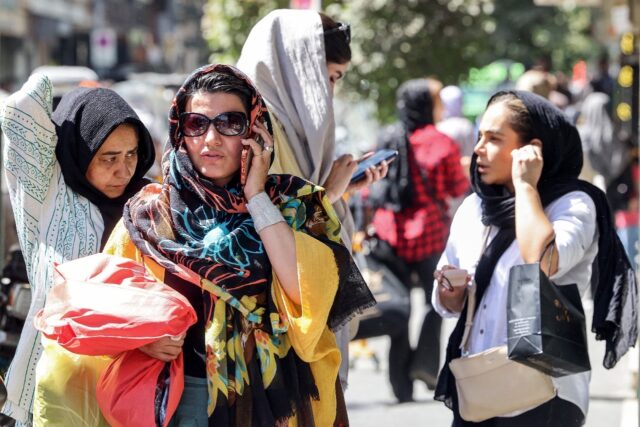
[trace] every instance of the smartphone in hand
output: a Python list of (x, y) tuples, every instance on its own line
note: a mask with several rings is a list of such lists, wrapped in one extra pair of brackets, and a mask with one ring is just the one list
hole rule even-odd
[[(241, 162), (240, 179), (241, 185), (245, 186), (252, 160), (254, 155), (253, 150), (250, 145), (246, 146), (243, 146), (241, 154)], [(263, 141), (259, 134), (252, 132), (248, 138), (254, 139), (258, 144), (263, 145)]]
[(398, 154), (398, 150), (386, 149), (381, 149), (374, 153), (373, 155), (366, 159), (361, 161), (352, 176), (350, 183), (355, 183), (362, 180), (366, 178), (365, 171), (373, 166), (378, 166), (385, 160), (388, 162), (392, 161)]

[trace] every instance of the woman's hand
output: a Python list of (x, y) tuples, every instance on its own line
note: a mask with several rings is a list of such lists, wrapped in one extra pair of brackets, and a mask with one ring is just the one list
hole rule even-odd
[(164, 337), (156, 341), (138, 348), (141, 351), (149, 356), (162, 361), (167, 362), (175, 360), (179, 355), (181, 353), (185, 335), (175, 337)]
[(372, 156), (374, 152), (371, 152), (357, 160), (353, 160), (353, 156), (346, 154), (334, 161), (331, 171), (327, 179), (323, 185), (326, 191), (330, 202), (334, 203), (343, 196), (344, 193), (359, 190), (385, 177), (388, 172), (388, 162), (384, 161), (378, 166), (373, 166), (365, 170), (365, 178), (353, 184), (350, 183), (353, 174), (357, 168), (358, 163)]
[[(439, 271), (434, 272), (434, 277), (438, 283), (437, 290), (440, 303), (451, 313), (460, 313), (463, 308), (467, 292), (467, 286), (453, 287), (448, 286), (446, 281), (442, 275), (442, 271), (452, 269), (456, 269), (457, 267), (449, 265), (443, 265)], [(467, 282), (469, 282), (471, 278), (469, 276)]]
[(350, 154), (344, 154), (334, 161), (329, 175), (323, 185), (324, 186), (327, 196), (332, 204), (341, 198), (346, 191), (352, 176), (357, 167), (357, 163)]
[(531, 143), (512, 151), (512, 178), (514, 186), (517, 190), (518, 185), (525, 184), (531, 185), (535, 189), (542, 173), (543, 163), (542, 146), (540, 140), (534, 139)]
[(273, 151), (273, 141), (268, 131), (263, 123), (256, 121), (251, 130), (262, 138), (263, 144), (258, 143), (255, 139), (251, 138), (241, 140), (243, 145), (253, 151), (253, 157), (250, 165), (246, 182), (244, 186), (244, 193), (247, 200), (249, 200), (255, 195), (263, 191), (271, 163), (271, 158)]
[[(555, 233), (553, 225), (546, 216), (537, 187), (543, 168), (542, 143), (539, 139), (533, 139), (531, 143), (512, 152), (512, 177), (515, 193), (515, 211), (516, 239), (521, 256), (525, 263), (532, 263), (538, 261), (547, 245), (554, 239)], [(553, 266), (547, 274), (552, 275), (557, 271), (558, 259), (557, 250), (551, 260)], [(544, 269), (547, 267), (548, 257), (545, 257)]]
[[(388, 172), (388, 164), (390, 163), (385, 160), (381, 162), (378, 166), (373, 166), (365, 170), (365, 178), (356, 182), (356, 183), (351, 184), (347, 187), (347, 191), (351, 192), (360, 190), (361, 189), (372, 184), (373, 183), (385, 178)], [(372, 156), (375, 152), (370, 152), (365, 155), (356, 161), (359, 163), (363, 161)]]

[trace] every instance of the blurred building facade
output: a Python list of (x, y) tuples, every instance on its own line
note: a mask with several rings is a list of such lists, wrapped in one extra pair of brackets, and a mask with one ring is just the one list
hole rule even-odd
[(102, 78), (123, 79), (130, 72), (154, 71), (161, 72), (186, 72), (205, 62), (208, 54), (206, 45), (201, 35), (200, 22), (204, 0), (0, 0), (0, 86), (10, 91), (23, 82), (34, 68), (41, 65), (84, 65), (95, 69)]

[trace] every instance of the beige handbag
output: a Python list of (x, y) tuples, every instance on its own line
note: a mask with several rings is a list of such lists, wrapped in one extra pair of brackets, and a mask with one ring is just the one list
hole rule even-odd
[(556, 397), (556, 390), (550, 377), (535, 369), (508, 359), (506, 345), (491, 348), (481, 353), (465, 356), (468, 351), (468, 341), (475, 310), (475, 283), (473, 283), (468, 294), (468, 307), (464, 333), (460, 347), (462, 351), (463, 357), (452, 360), (448, 365), (456, 380), (460, 416), (466, 421), (479, 422), (516, 411), (533, 408)]

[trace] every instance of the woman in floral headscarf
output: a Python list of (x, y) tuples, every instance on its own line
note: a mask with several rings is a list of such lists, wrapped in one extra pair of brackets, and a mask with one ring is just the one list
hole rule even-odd
[(331, 329), (343, 324), (358, 311), (375, 303), (340, 238), (340, 224), (323, 190), (291, 175), (266, 175), (274, 154), (268, 115), (258, 91), (240, 71), (227, 65), (209, 65), (194, 72), (179, 90), (170, 111), (170, 141), (163, 162), (164, 185), (148, 185), (126, 205), (123, 221), (110, 238), (107, 251), (142, 261), (157, 278), (187, 296), (198, 314), (198, 321), (182, 340), (163, 339), (140, 350), (163, 360), (171, 360), (184, 350), (185, 366), (185, 391), (172, 425), (193, 421), (213, 426), (282, 425), (327, 425), (347, 423), (340, 386), (336, 387), (340, 355)]

